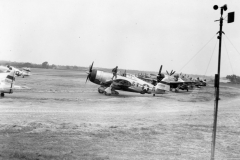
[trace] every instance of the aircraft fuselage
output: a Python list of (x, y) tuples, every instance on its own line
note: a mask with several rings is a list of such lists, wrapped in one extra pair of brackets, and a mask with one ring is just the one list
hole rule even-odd
[(89, 78), (91, 82), (95, 83), (96, 84), (101, 85), (102, 89), (104, 89), (104, 87), (109, 87), (110, 85), (114, 86), (115, 91), (116, 90), (119, 90), (131, 92), (135, 92), (145, 94), (143, 93), (154, 94), (158, 94), (163, 93), (166, 91), (164, 90), (169, 90), (169, 86), (161, 83), (159, 83), (155, 86), (140, 79), (130, 74), (126, 74), (126, 76), (117, 75), (117, 78), (114, 77), (114, 80), (112, 81), (113, 74), (111, 73), (106, 72), (94, 69), (90, 74)]

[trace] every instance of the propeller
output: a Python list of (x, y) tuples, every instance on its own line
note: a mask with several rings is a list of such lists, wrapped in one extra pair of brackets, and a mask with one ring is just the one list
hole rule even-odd
[(170, 75), (167, 70), (166, 71), (167, 75)]
[(161, 74), (162, 69), (162, 65), (161, 64), (158, 75), (157, 76), (157, 81), (159, 82), (165, 77), (164, 74)]
[(90, 77), (92, 70), (94, 62), (93, 60), (92, 65), (89, 66), (89, 71), (86, 71), (87, 75), (88, 74), (85, 84), (86, 84), (86, 83)]
[(161, 64), (158, 75), (160, 75), (162, 70), (162, 66)]
[(166, 69), (167, 74), (170, 76), (172, 76), (176, 71), (171, 70), (170, 74)]

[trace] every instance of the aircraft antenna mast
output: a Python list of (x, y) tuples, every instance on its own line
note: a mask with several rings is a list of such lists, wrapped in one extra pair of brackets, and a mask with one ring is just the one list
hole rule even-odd
[[(218, 63), (218, 74), (215, 74), (215, 85), (214, 83), (215, 91), (215, 98), (214, 115), (214, 121), (213, 126), (212, 139), (211, 156), (211, 160), (214, 160), (215, 150), (216, 137), (217, 123), (218, 104), (219, 98), (219, 85), (220, 73), (221, 55), (221, 51), (222, 33), (226, 34), (222, 31), (223, 21), (224, 20), (222, 16), (223, 15), (223, 11), (225, 11), (227, 10), (227, 6), (226, 4), (219, 8), (222, 10), (220, 12), (221, 16), (219, 20), (215, 20), (218, 21), (220, 21), (220, 31), (217, 32), (217, 34), (219, 34), (217, 38), (219, 39), (219, 46)], [(230, 23), (234, 22), (234, 12), (230, 12), (232, 13), (228, 13), (228, 23)], [(214, 10), (217, 10), (218, 8), (218, 6), (216, 5), (213, 6)]]

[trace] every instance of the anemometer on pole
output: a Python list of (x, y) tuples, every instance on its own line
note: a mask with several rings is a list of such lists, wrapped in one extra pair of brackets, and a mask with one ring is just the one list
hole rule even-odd
[[(217, 38), (219, 39), (219, 47), (218, 64), (218, 74), (215, 74), (215, 85), (214, 83), (215, 91), (215, 100), (214, 117), (213, 130), (212, 135), (212, 139), (211, 156), (211, 160), (214, 160), (215, 148), (216, 137), (217, 121), (218, 104), (219, 98), (219, 86), (220, 72), (221, 54), (221, 47), (222, 37), (222, 33), (225, 34), (222, 30), (223, 22), (224, 18), (223, 20), (222, 14), (223, 16), (223, 11), (225, 11), (227, 10), (227, 6), (226, 4), (221, 7), (220, 8), (221, 11), (220, 12), (221, 16), (220, 19), (215, 21), (220, 21), (220, 31), (217, 32), (217, 34), (219, 34)], [(228, 23), (230, 23), (234, 22), (234, 12), (230, 12), (229, 14), (228, 12)], [(214, 10), (217, 10), (218, 8), (218, 6), (216, 5), (213, 6)]]

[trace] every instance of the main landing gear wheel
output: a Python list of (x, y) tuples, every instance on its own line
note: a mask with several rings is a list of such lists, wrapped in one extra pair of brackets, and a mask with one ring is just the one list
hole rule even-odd
[(4, 93), (1, 93), (1, 97), (4, 97)]
[(102, 94), (103, 93), (105, 92), (103, 91), (99, 89), (98, 88), (98, 92)]

